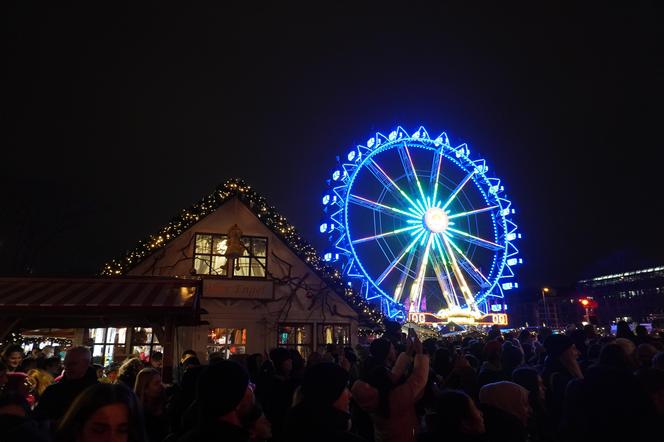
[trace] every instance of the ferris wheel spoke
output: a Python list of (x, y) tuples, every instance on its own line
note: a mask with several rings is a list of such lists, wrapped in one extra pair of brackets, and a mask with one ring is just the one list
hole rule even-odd
[(477, 307), (473, 295), (469, 288), (467, 283), (459, 266), (453, 251), (446, 236), (442, 235), (441, 234), (445, 249), (450, 259), (450, 263), (454, 274), (458, 282), (464, 299), (468, 308), (472, 311), (477, 312)]
[(389, 265), (383, 272), (376, 280), (376, 285), (380, 285), (387, 277), (401, 260), (421, 239), (426, 230), (422, 229), (415, 237)]
[(426, 205), (427, 201), (425, 196), (419, 179), (416, 170), (409, 150), (407, 145), (404, 142), (404, 148), (407, 155), (410, 166), (418, 189), (423, 203)]
[[(486, 277), (473, 263), (453, 241), (448, 239), (450, 243), (459, 256), (463, 258), (464, 262), (461, 265), (462, 269), (463, 267), (471, 277), (482, 286), (485, 286), (485, 284), (491, 285), (490, 281)], [(469, 266), (473, 271), (468, 270)]]
[(429, 260), (429, 255), (433, 239), (433, 234), (429, 233), (426, 241), (426, 245), (424, 250), (418, 261), (418, 270), (417, 275), (411, 287), (410, 294), (410, 312), (416, 312), (420, 311), (420, 307), (427, 265)]
[(392, 231), (371, 236), (358, 239), (352, 241), (352, 244), (356, 244), (365, 242), (395, 235), (408, 231), (417, 229), (422, 227), (419, 224), (410, 226), (398, 229)]
[(479, 246), (493, 251), (503, 250), (504, 247), (491, 241), (486, 240), (470, 234), (466, 232), (461, 231), (451, 227), (448, 227), (445, 233), (452, 234), (460, 239), (465, 241)]
[(417, 205), (396, 183), (372, 158), (370, 163), (367, 163), (367, 167), (388, 191), (393, 190), (385, 183), (384, 179), (386, 179), (399, 193), (415, 210), (420, 211)]
[(395, 290), (393, 297), (394, 301), (400, 302), (403, 294), (404, 289), (409, 276), (410, 268), (411, 268), (415, 253), (416, 248), (412, 248), (409, 252), (406, 260), (405, 267), (406, 271), (402, 272)]
[(391, 215), (400, 214), (408, 217), (414, 219), (420, 219), (420, 216), (414, 213), (411, 213), (370, 200), (356, 195), (350, 195), (348, 201), (357, 205), (365, 207), (375, 211), (377, 211)]
[[(442, 146), (439, 150), (434, 153), (434, 157), (430, 177), (430, 185), (433, 184), (433, 191), (431, 199), (431, 205), (436, 207), (437, 201), (437, 196), (439, 180), (443, 154), (443, 150)], [(435, 169), (435, 174), (433, 173)]]
[[(449, 271), (446, 267), (445, 260), (438, 236), (434, 236), (434, 252), (431, 257), (432, 267), (442, 293), (444, 299), (447, 304), (448, 308), (454, 307), (458, 307), (458, 301), (457, 301)], [(438, 250), (440, 257), (436, 256), (435, 250)]]
[(474, 170), (466, 176), (457, 186), (453, 191), (446, 202), (441, 209), (445, 210), (449, 205), (455, 199), (458, 194), (472, 177), (473, 177), (476, 172), (476, 170)]
[(499, 205), (492, 205), (494, 206), (490, 206), (475, 210), (448, 215), (448, 219), (452, 219), (465, 216), (473, 215), (493, 210), (500, 207)]

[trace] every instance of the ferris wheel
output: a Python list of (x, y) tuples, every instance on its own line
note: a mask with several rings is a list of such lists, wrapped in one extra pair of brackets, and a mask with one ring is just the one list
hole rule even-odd
[(338, 264), (353, 286), (364, 293), (367, 299), (380, 300), (384, 312), (391, 318), (413, 320), (418, 322), (507, 323), (507, 307), (503, 292), (518, 287), (513, 267), (522, 263), (514, 242), (521, 237), (512, 218), (515, 212), (500, 179), (490, 175), (485, 159), (473, 159), (466, 143), (453, 147), (445, 132), (432, 139), (422, 126), (410, 135), (399, 126), (386, 136), (378, 132), (363, 145), (356, 146), (340, 157), (328, 180), (329, 188), (322, 198), (325, 216), (319, 228), (332, 244), (323, 255), (325, 261)]

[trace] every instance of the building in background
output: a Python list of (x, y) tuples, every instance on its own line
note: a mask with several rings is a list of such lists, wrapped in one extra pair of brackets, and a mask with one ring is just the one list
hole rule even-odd
[(579, 281), (575, 284), (579, 297), (590, 297), (597, 302), (596, 314), (599, 323), (606, 325), (622, 320), (641, 323), (659, 323), (664, 322), (664, 266), (654, 267), (620, 273), (599, 276)]

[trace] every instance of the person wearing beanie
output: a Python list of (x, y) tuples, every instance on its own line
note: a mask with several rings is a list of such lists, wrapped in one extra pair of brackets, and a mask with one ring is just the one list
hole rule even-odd
[(479, 398), (485, 422), (488, 439), (497, 442), (525, 442), (528, 436), (527, 427), (528, 417), (530, 408), (529, 403), (529, 393), (527, 389), (515, 383), (508, 381), (503, 381), (485, 385), (480, 389)]
[(241, 426), (247, 414), (251, 413), (254, 407), (254, 395), (249, 383), (249, 375), (243, 367), (232, 361), (223, 360), (207, 367), (200, 374), (196, 387), (196, 394), (195, 405), (198, 412), (198, 421), (194, 429), (184, 434), (178, 441), (183, 442), (205, 441), (246, 442), (249, 438), (249, 433)]
[(556, 427), (560, 424), (562, 416), (563, 406), (567, 384), (574, 379), (582, 379), (583, 375), (578, 361), (579, 353), (571, 339), (563, 334), (553, 334), (545, 339), (544, 344), (547, 354), (544, 364), (544, 369), (542, 373), (542, 377), (546, 388), (546, 402), (548, 410), (550, 411), (552, 420)]
[(296, 442), (314, 441), (333, 442), (359, 442), (363, 439), (349, 431), (351, 426), (349, 410), (351, 396), (348, 386), (349, 373), (336, 363), (322, 362), (311, 367), (305, 372), (300, 389), (301, 402), (291, 409), (286, 420), (284, 440)]

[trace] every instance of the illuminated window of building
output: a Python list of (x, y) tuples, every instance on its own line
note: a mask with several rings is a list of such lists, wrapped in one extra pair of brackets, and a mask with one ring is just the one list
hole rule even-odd
[(89, 336), (92, 348), (92, 362), (100, 365), (107, 366), (113, 362), (120, 362), (125, 359), (127, 355), (126, 346), (127, 328), (94, 328), (89, 330)]
[(211, 328), (208, 330), (207, 347), (207, 352), (209, 356), (212, 353), (221, 353), (225, 359), (229, 359), (230, 355), (242, 354), (246, 354), (247, 332), (246, 328)]
[[(350, 325), (346, 324), (318, 324), (318, 346), (322, 347), (328, 344), (336, 344), (342, 346), (350, 346)], [(320, 347), (320, 351), (324, 351), (324, 349)]]
[(152, 328), (134, 327), (132, 330), (131, 340), (132, 348), (132, 356), (141, 358), (141, 360), (149, 360), (150, 354), (153, 352), (159, 352), (163, 353), (163, 348), (160, 344), (156, 335), (153, 333)]
[(280, 347), (297, 350), (304, 359), (306, 360), (313, 351), (312, 326), (311, 324), (279, 324), (278, 328), (277, 345)]
[[(221, 234), (212, 234), (196, 233), (195, 237), (194, 260), (194, 269), (197, 274), (224, 276), (228, 276), (227, 258), (224, 256), (227, 250), (227, 235)], [(267, 238), (261, 237), (243, 236), (241, 239), (244, 247), (243, 254), (233, 264), (232, 277), (248, 277), (265, 278), (267, 261)]]

